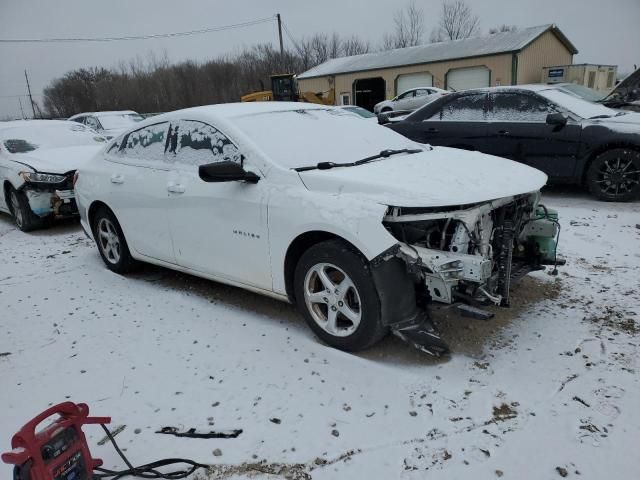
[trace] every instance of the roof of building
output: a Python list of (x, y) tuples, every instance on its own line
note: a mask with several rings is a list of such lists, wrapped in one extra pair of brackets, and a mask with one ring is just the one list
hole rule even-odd
[(346, 73), (413, 65), (520, 51), (547, 31), (552, 31), (573, 55), (579, 52), (554, 23), (540, 26), (531, 27), (510, 32), (496, 33), (487, 36), (435, 43), (366, 54), (331, 59), (299, 75), (299, 79), (311, 78)]

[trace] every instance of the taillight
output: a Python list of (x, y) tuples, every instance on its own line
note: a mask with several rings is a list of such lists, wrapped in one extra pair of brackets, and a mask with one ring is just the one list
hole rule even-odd
[(73, 178), (73, 186), (75, 189), (75, 186), (78, 180), (79, 176), (79, 172), (77, 171), (75, 171)]

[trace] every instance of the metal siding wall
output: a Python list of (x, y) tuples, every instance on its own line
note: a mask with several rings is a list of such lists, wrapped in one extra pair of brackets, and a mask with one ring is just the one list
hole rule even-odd
[(559, 65), (567, 65), (572, 63), (572, 55), (551, 31), (547, 31), (518, 54), (518, 69), (517, 84), (536, 83), (540, 83), (542, 72), (543, 67)]
[[(446, 74), (450, 69), (478, 66), (487, 66), (491, 72), (491, 84), (496, 85), (498, 81), (501, 85), (509, 85), (511, 77), (511, 54), (503, 54), (494, 56), (480, 57), (468, 59), (411, 66), (336, 75), (336, 94), (338, 95), (342, 92), (352, 92), (353, 82), (357, 79), (381, 77), (386, 81), (386, 96), (390, 99), (396, 95), (396, 80), (399, 75), (408, 73), (427, 72), (433, 75), (433, 87), (444, 88)], [(312, 85), (308, 82), (320, 80), (328, 84), (325, 76), (317, 79), (300, 80), (300, 85)]]

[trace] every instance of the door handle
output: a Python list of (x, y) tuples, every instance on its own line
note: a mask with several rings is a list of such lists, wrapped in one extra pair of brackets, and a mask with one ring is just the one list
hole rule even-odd
[(112, 174), (110, 178), (111, 183), (117, 184), (121, 184), (124, 183), (124, 179), (123, 175), (119, 174)]
[(507, 136), (509, 135), (509, 131), (505, 130), (500, 130), (499, 132), (498, 130), (498, 135), (503, 136)]
[(172, 193), (178, 193), (180, 194), (185, 192), (185, 186), (181, 184), (169, 183), (167, 186), (167, 190)]

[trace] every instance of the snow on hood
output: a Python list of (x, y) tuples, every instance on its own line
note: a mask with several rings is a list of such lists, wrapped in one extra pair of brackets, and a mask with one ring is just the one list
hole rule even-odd
[(538, 191), (546, 184), (547, 176), (541, 171), (516, 162), (485, 154), (443, 147), (436, 147), (430, 151), (414, 154), (400, 155), (354, 167), (335, 168), (328, 170), (314, 170), (298, 173), (308, 190), (325, 192), (338, 195), (345, 194), (360, 194), (384, 205), (410, 207), (436, 207), (469, 204)]
[(77, 169), (83, 165), (88, 161), (102, 149), (104, 145), (90, 145), (50, 148), (43, 148), (32, 152), (21, 154), (15, 154), (10, 157), (10, 160), (27, 165), (39, 172), (54, 173), (64, 173)]

